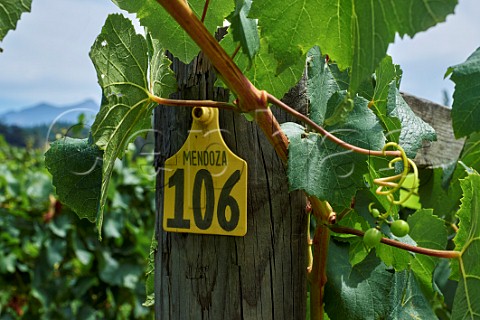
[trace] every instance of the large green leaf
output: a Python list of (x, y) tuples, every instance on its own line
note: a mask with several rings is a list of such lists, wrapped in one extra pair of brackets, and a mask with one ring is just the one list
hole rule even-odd
[(374, 108), (378, 110), (377, 115), (386, 115), (387, 104), (387, 100), (390, 88), (392, 81), (396, 87), (399, 88), (401, 79), (403, 72), (399, 65), (394, 64), (391, 57), (387, 55), (379, 64), (375, 71), (375, 86), (374, 93), (372, 99), (372, 104)]
[[(341, 241), (346, 241), (350, 244), (349, 251), (349, 263), (353, 266), (361, 262), (368, 256), (369, 250), (365, 245), (362, 238), (354, 235), (346, 234), (334, 234), (335, 238)], [(353, 210), (348, 213), (339, 221), (337, 221), (337, 225), (342, 227), (346, 227), (358, 230), (365, 231), (371, 227), (366, 220), (360, 215), (355, 211)]]
[[(240, 69), (256, 87), (260, 88), (267, 91), (277, 97), (281, 97), (298, 82), (304, 71), (305, 63), (301, 60), (296, 64), (289, 67), (279, 74), (275, 74), (275, 59), (272, 52), (271, 53), (265, 40), (261, 40), (261, 45), (258, 52), (253, 58), (242, 52), (238, 52), (234, 59), (234, 61)], [(237, 46), (237, 42), (234, 41), (230, 27), (228, 31), (229, 32), (221, 42), (222, 47), (230, 54), (233, 54)]]
[[(289, 147), (288, 176), (291, 190), (301, 189), (323, 200), (328, 200), (334, 205), (348, 207), (357, 189), (365, 186), (363, 176), (368, 170), (367, 161), (368, 157), (342, 148), (316, 133), (308, 132), (300, 125), (288, 123), (281, 125), (290, 141)], [(319, 48), (315, 47), (309, 52), (307, 62), (307, 92), (310, 102), (309, 115), (312, 120), (341, 139), (353, 145), (373, 150), (379, 150), (383, 147), (385, 140), (382, 128), (373, 112), (368, 107), (368, 102), (365, 98), (358, 96), (352, 101), (348, 97), (346, 91), (348, 80), (348, 75), (339, 71), (335, 64), (329, 65), (321, 54)], [(346, 112), (341, 110), (349, 99), (353, 104), (353, 110)]]
[(318, 35), (321, 31), (322, 1), (317, 0), (297, 1), (285, 1), (264, 0), (260, 1), (254, 1), (251, 9), (250, 16), (259, 19), (259, 24), (262, 31), (262, 35), (266, 40), (275, 56), (277, 63), (271, 67), (278, 68), (278, 74), (285, 68), (296, 63), (298, 59), (306, 55), (307, 51), (315, 45)]
[[(302, 126), (292, 123), (284, 123), (282, 128), (289, 139), (288, 176), (291, 190), (304, 190), (309, 194), (330, 202), (334, 206), (349, 207), (352, 198), (358, 188), (365, 187), (363, 175), (368, 172), (367, 156), (347, 150), (316, 133), (306, 131)], [(344, 141), (357, 146), (374, 150), (382, 149), (385, 139), (382, 129), (375, 116), (367, 107), (368, 101), (358, 96), (354, 101), (354, 109), (349, 113), (345, 122), (326, 129)], [(335, 105), (327, 106), (324, 118), (328, 117)]]
[[(417, 211), (412, 215), (408, 217), (408, 221), (410, 228), (409, 234), (419, 247), (441, 250), (445, 249), (447, 242), (447, 231), (445, 225), (445, 221), (433, 215), (432, 209), (422, 209)], [(418, 280), (420, 285), (424, 291), (433, 294), (432, 280), (432, 276), (439, 259), (431, 256), (416, 254), (414, 259), (411, 262), (411, 268)]]
[[(166, 11), (161, 6), (156, 0), (112, 0), (118, 7), (136, 15), (142, 25), (148, 28), (154, 38), (160, 41), (160, 45), (171, 52), (177, 58), (186, 63), (190, 62), (200, 51), (198, 47), (190, 37)], [(234, 10), (234, 1), (210, 0), (208, 10), (204, 22), (208, 30), (213, 34), (219, 26), (223, 26), (224, 19)], [(189, 0), (188, 3), (197, 17), (201, 18), (205, 4), (205, 0)]]
[[(467, 249), (469, 245), (478, 240), (476, 238), (480, 236), (480, 217), (479, 213), (480, 205), (479, 189), (476, 189), (480, 180), (477, 172), (469, 173), (465, 179), (460, 180), (460, 184), (463, 192), (463, 196), (461, 200), (461, 205), (456, 215), (460, 221), (458, 225), (458, 230), (453, 241), (455, 244), (455, 251), (463, 251)], [(456, 261), (452, 261), (452, 273), (451, 278), (458, 280), (462, 271)]]
[(22, 13), (26, 12), (30, 12), (32, 0), (0, 0), (0, 42), (5, 37), (9, 30), (15, 30), (17, 23), (20, 19)]
[(353, 92), (357, 90), (362, 81), (369, 77), (386, 54), (388, 45), (393, 42), (396, 34), (413, 36), (417, 33), (445, 20), (448, 14), (452, 13), (458, 0), (416, 0), (394, 1), (334, 0), (322, 1), (318, 0), (290, 1), (263, 0), (253, 2), (251, 16), (258, 19), (263, 35), (267, 40), (276, 57), (280, 70), (292, 64), (314, 46), (319, 45), (323, 53), (327, 54), (343, 68), (351, 67), (351, 78), (350, 87)]
[(376, 67), (385, 55), (389, 44), (393, 42), (397, 32), (402, 38), (405, 34), (413, 37), (416, 33), (426, 30), (440, 22), (445, 21), (447, 15), (453, 13), (458, 0), (418, 0), (396, 1), (372, 1), (354, 0), (353, 5), (351, 25), (344, 23), (336, 27), (332, 25), (328, 26), (334, 28), (334, 32), (348, 32), (349, 28), (354, 40), (350, 44), (336, 43), (326, 33), (322, 34), (323, 40), (327, 41), (330, 49), (325, 50), (326, 52), (339, 50), (346, 50), (349, 44), (352, 49), (352, 66), (351, 87), (354, 92), (357, 87)]
[[(443, 188), (442, 183), (445, 179), (447, 174), (441, 166), (437, 168), (420, 170), (419, 175), (419, 179), (420, 179), (418, 191), (420, 198), (420, 202), (423, 208), (429, 208), (433, 209), (434, 214), (444, 219), (453, 223), (454, 222), (452, 218), (454, 213), (458, 208), (461, 195), (461, 191), (459, 186), (451, 187), (455, 184), (459, 185), (459, 182), (452, 179), (452, 185), (447, 185), (447, 188)], [(463, 168), (463, 174), (465, 171)]]
[[(137, 35), (131, 21), (121, 15), (110, 15), (91, 49), (90, 56), (95, 66), (99, 83), (102, 88), (104, 97), (101, 108), (92, 127), (92, 134), (96, 143), (100, 148), (105, 150), (100, 206), (97, 216), (97, 225), (100, 233), (103, 216), (103, 208), (105, 204), (108, 185), (113, 168), (115, 159), (122, 156), (128, 143), (138, 135), (143, 134), (151, 128), (151, 122), (152, 110), (155, 105), (150, 98), (151, 93), (160, 96), (167, 96), (172, 92), (174, 80), (170, 73), (168, 61), (156, 40), (149, 41), (150, 46), (142, 35)], [(151, 66), (149, 70), (149, 56), (152, 60)], [(154, 91), (149, 93), (149, 88)]]
[(327, 111), (327, 106), (330, 99), (336, 92), (348, 89), (349, 76), (347, 72), (341, 72), (335, 64), (328, 64), (322, 55), (318, 47), (314, 47), (308, 52), (307, 61), (307, 93), (311, 106), (312, 106), (309, 111), (309, 118), (319, 125), (323, 125)]
[[(307, 92), (311, 107), (309, 111), (309, 117), (318, 124), (325, 125), (325, 117), (329, 100), (336, 92), (348, 89), (349, 78), (348, 71), (341, 72), (336, 64), (329, 61), (322, 55), (318, 47), (314, 47), (308, 52), (307, 61)], [(369, 81), (364, 81), (359, 88), (359, 95), (370, 101), (368, 105), (377, 116), (388, 133), (387, 137), (389, 141), (399, 142), (399, 138), (401, 125), (399, 119), (393, 115), (389, 115), (387, 111), (387, 101), (389, 90), (393, 87), (399, 87), (402, 72), (399, 66), (393, 64), (391, 57), (386, 56), (378, 67), (375, 72), (375, 80)], [(345, 116), (349, 110), (345, 110), (344, 114), (339, 117)], [(392, 104), (396, 104), (397, 98), (395, 98)]]
[(331, 319), (436, 319), (428, 302), (421, 291), (415, 278), (410, 271), (394, 272), (390, 270), (371, 252), (363, 262), (352, 267), (348, 262), (348, 245), (331, 241), (329, 247), (327, 273), (328, 280), (325, 289), (325, 309)]
[[(475, 169), (476, 171), (480, 171), (480, 133), (472, 133), (466, 140), (463, 148), (461, 154), (459, 161), (460, 161), (468, 167)], [(462, 165), (462, 171), (465, 172), (465, 169)], [(455, 173), (452, 178), (455, 179)]]
[(409, 264), (412, 259), (412, 255), (407, 251), (397, 248), (383, 244), (380, 244), (375, 247), (377, 257), (381, 259), (384, 264), (389, 267), (393, 267), (397, 271), (402, 271), (408, 268)]
[(446, 76), (451, 75), (451, 80), (455, 82), (454, 101), (452, 107), (452, 120), (455, 137), (458, 138), (466, 136), (474, 132), (480, 131), (480, 126), (479, 122), (480, 116), (480, 47), (463, 63), (452, 67), (447, 70)]
[[(357, 93), (369, 101), (369, 107), (377, 116), (388, 134), (387, 139), (398, 143), (400, 134), (401, 124), (398, 118), (390, 116), (387, 111), (387, 104), (389, 91), (394, 87), (399, 87), (402, 75), (402, 71), (398, 65), (393, 64), (391, 56), (386, 56), (380, 63), (371, 79), (367, 79), (362, 82)], [(310, 101), (317, 107), (310, 112), (310, 118), (318, 123), (323, 123), (324, 119), (318, 117), (326, 107), (327, 102), (336, 91), (348, 89), (350, 79), (347, 71), (341, 72), (338, 68), (337, 64), (330, 61), (327, 64), (325, 57), (319, 58), (321, 55), (317, 46), (308, 52), (307, 65), (309, 88), (315, 88), (315, 90), (308, 90)], [(311, 85), (317, 83), (317, 87)]]
[(430, 170), (420, 170), (420, 176), (419, 193), (422, 206), (426, 208), (433, 208), (435, 214), (453, 223), (455, 218), (453, 214), (458, 208), (462, 194), (460, 184), (460, 180), (467, 176), (465, 166), (473, 168), (475, 170), (480, 171), (480, 133), (473, 133), (466, 140), (460, 156), (458, 160), (461, 164), (456, 162), (444, 167), (435, 168)]
[(171, 61), (166, 57), (164, 48), (161, 45), (160, 41), (152, 37), (152, 35), (148, 32), (147, 38), (149, 62), (150, 63), (149, 72), (149, 92), (157, 96), (166, 97), (177, 90), (175, 75), (170, 69)]
[(394, 117), (399, 119), (402, 126), (401, 129), (399, 139), (399, 144), (405, 151), (407, 156), (412, 159), (415, 157), (417, 152), (422, 146), (423, 141), (434, 141), (437, 139), (435, 131), (432, 127), (417, 116), (413, 112), (401, 95), (396, 85), (392, 82), (389, 89), (387, 105), (387, 115), (392, 118)]
[[(337, 225), (343, 227), (353, 228), (353, 229), (365, 231), (370, 227), (369, 223), (360, 215), (356, 213), (356, 211), (352, 210), (346, 214), (340, 221), (337, 221)], [(346, 238), (349, 239), (349, 238), (358, 239), (359, 237), (354, 235), (346, 234), (335, 234), (336, 237)]]
[(89, 143), (88, 139), (76, 139), (67, 137), (63, 139), (55, 141), (45, 155), (45, 164), (47, 168), (53, 176), (53, 184), (56, 188), (56, 192), (61, 202), (65, 204), (75, 211), (80, 218), (86, 218), (91, 221), (95, 221), (97, 215), (102, 179), (102, 157), (103, 153), (96, 145)]
[(456, 263), (452, 263), (452, 278), (459, 277), (459, 283), (455, 297), (452, 313), (452, 319), (476, 319), (480, 317), (480, 266), (478, 256), (480, 249), (480, 175), (476, 172), (471, 172), (467, 177), (461, 181), (461, 185), (463, 193), (462, 203), (457, 215), (460, 220), (458, 233), (454, 239), (456, 247), (454, 249), (461, 252), (461, 256)]

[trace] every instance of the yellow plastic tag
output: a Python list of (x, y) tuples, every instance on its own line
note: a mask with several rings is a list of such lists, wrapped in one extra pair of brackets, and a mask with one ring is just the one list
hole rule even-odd
[(218, 110), (214, 108), (197, 107), (192, 110), (193, 122), (187, 140), (177, 153), (165, 161), (164, 190), (164, 208), (163, 227), (165, 231), (240, 236), (245, 236), (247, 229), (247, 163), (232, 152), (226, 145), (221, 135), (218, 118)]

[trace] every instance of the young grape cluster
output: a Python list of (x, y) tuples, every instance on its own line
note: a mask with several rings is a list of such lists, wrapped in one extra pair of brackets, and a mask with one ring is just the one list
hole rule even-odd
[[(382, 213), (377, 209), (372, 207), (373, 203), (369, 206), (369, 210), (372, 216), (377, 220), (377, 224), (380, 225), (383, 223), (389, 224), (391, 233), (396, 237), (400, 238), (405, 236), (409, 233), (410, 229), (409, 224), (405, 220), (399, 219), (392, 222), (388, 221), (389, 213)], [(378, 225), (377, 227), (368, 229), (365, 233), (363, 237), (363, 241), (367, 248), (371, 248), (375, 246), (381, 242), (382, 234)]]

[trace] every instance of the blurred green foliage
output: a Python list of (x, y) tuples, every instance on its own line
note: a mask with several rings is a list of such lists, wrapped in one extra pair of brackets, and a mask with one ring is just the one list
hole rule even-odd
[(155, 223), (154, 184), (155, 173), (152, 164), (152, 156), (138, 156), (139, 149), (132, 147), (122, 161), (117, 161), (109, 190), (108, 214), (104, 220), (103, 241), (99, 241), (93, 224), (85, 220), (81, 220), (70, 210), (55, 200), (51, 177), (44, 166), (43, 150), (25, 149), (9, 146), (0, 135), (0, 319), (152, 319), (154, 310), (144, 307), (146, 271), (150, 244)]

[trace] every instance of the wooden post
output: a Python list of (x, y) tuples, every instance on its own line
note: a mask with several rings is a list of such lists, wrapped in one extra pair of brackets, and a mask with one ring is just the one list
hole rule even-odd
[[(237, 113), (229, 111), (220, 111), (220, 124), (224, 139), (231, 150), (248, 162), (248, 230), (245, 237), (237, 237), (168, 233), (164, 232), (161, 226), (163, 207), (163, 180), (162, 163), (182, 146), (191, 123), (191, 108), (168, 107), (160, 106), (155, 111), (157, 187), (157, 206), (158, 210), (157, 235), (158, 245), (155, 274), (156, 299), (155, 306), (156, 319), (305, 319), (306, 305), (306, 270), (307, 256), (305, 198), (301, 192), (289, 193), (285, 167), (256, 125)], [(201, 53), (191, 64), (185, 65), (174, 58), (173, 68), (178, 77), (178, 91), (174, 98), (185, 99), (197, 99), (228, 100), (228, 91), (214, 87), (215, 75), (208, 60)], [(289, 93), (289, 104), (305, 107), (306, 103), (303, 93), (294, 90)], [(280, 122), (293, 121), (282, 113), (274, 112)]]

